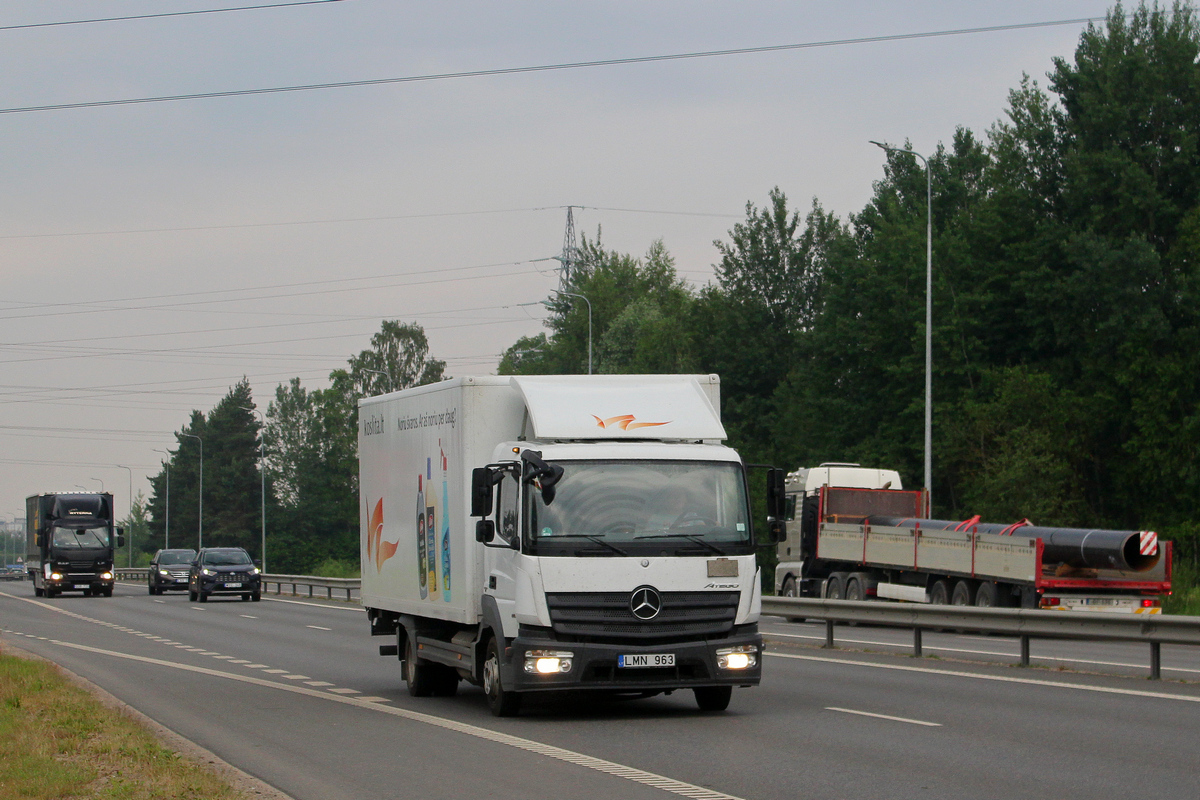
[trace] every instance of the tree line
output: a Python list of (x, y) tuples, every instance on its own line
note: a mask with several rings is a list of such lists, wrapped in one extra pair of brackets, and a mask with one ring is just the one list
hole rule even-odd
[[(933, 513), (949, 518), (1030, 519), (1044, 525), (1158, 529), (1195, 561), (1200, 521), (1191, 504), (1200, 498), (1200, 161), (1200, 28), (1189, 6), (1114, 8), (1105, 24), (1088, 26), (1071, 58), (1054, 58), (1045, 86), (1027, 76), (1011, 91), (1002, 117), (981, 135), (961, 127), (929, 157), (933, 235)], [(601, 373), (718, 373), (722, 380), (722, 412), (731, 442), (748, 460), (796, 467), (843, 460), (899, 470), (908, 486), (921, 485), (924, 405), (926, 177), (924, 166), (897, 142), (866, 206), (842, 219), (815, 199), (802, 210), (775, 188), (718, 242), (714, 281), (697, 289), (680, 279), (666, 245), (655, 241), (640, 258), (605, 248), (599, 230), (571, 255), (570, 290), (591, 302), (594, 370)], [(358, 518), (355, 406), (358, 397), (441, 379), (445, 364), (430, 357), (421, 327), (388, 321), (367, 349), (332, 374), (329, 389), (306, 390), (297, 379), (279, 387), (265, 414), (271, 571), (309, 570), (326, 559), (356, 559)], [(171, 536), (195, 537), (199, 439), (205, 447), (205, 542), (258, 545), (257, 419), (244, 381), (206, 416), (194, 411), (171, 459)], [(555, 292), (548, 300), (547, 332), (513, 342), (498, 367), (502, 374), (585, 373), (588, 356), (588, 308), (580, 299)], [(164, 474), (152, 479), (151, 540), (164, 532)]]

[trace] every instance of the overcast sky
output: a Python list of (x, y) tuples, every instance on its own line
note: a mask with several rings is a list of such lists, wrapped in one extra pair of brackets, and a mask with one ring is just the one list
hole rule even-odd
[[(277, 385), (296, 375), (312, 389), (367, 344), (384, 317), (419, 322), (451, 375), (494, 373), (500, 353), (518, 337), (541, 331), (542, 307), (523, 305), (549, 296), (568, 205), (575, 205), (578, 230), (614, 249), (639, 255), (661, 237), (687, 281), (706, 284), (717, 256), (713, 243), (778, 185), (801, 211), (815, 198), (842, 217), (861, 209), (882, 173), (883, 154), (867, 140), (906, 141), (927, 154), (962, 125), (982, 135), (1000, 116), (1023, 71), (1043, 82), (1054, 56), (1071, 57), (1083, 23), (1018, 30), (834, 45), (763, 53), (219, 98), (0, 114), (0, 370), (0, 514), (23, 517), (23, 497), (36, 492), (109, 489), (124, 516), (130, 489), (142, 491), (193, 408), (207, 412), (244, 374), (264, 411)], [(379, 79), (889, 36), (1105, 16), (1109, 4), (1087, 0), (755, 2), (412, 2), (352, 0), (267, 9), (37, 27), (41, 23), (258, 5), (272, 0), (7, 0), (0, 9), (0, 109)]]

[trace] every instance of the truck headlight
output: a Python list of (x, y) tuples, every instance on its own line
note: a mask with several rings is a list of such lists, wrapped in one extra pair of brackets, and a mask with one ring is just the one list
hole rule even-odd
[(105, 572), (101, 574), (100, 578), (105, 581), (113, 579), (113, 572)]
[(744, 645), (735, 647), (721, 648), (716, 650), (718, 669), (739, 670), (751, 668), (757, 665), (757, 647), (753, 645)]
[(57, 572), (50, 572), (49, 579), (53, 581), (58, 581), (62, 579), (62, 574)]
[(525, 652), (524, 671), (529, 674), (550, 674), (567, 673), (571, 671), (573, 664), (573, 652), (565, 651), (537, 650), (530, 650)]

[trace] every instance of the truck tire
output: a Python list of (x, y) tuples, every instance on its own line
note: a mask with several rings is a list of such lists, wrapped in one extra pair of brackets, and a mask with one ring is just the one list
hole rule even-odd
[(34, 589), (35, 597), (44, 597), (44, 589), (38, 587), (35, 582)]
[(975, 598), (974, 586), (971, 582), (965, 579), (960, 579), (955, 585), (951, 597), (951, 605), (960, 606), (969, 606), (974, 604)]
[(113, 587), (109, 587), (97, 593), (101, 596), (111, 598), (113, 595), (113, 591), (114, 591)]
[(931, 586), (929, 592), (929, 603), (932, 605), (947, 605), (950, 601), (950, 589), (947, 579), (938, 579)]
[(437, 682), (436, 665), (424, 662), (417, 658), (413, 642), (414, 638), (411, 634), (406, 639), (404, 651), (404, 674), (409, 694), (415, 697), (426, 697), (434, 694)]
[(494, 715), (500, 717), (516, 716), (520, 710), (522, 695), (516, 692), (505, 690), (502, 685), (499, 645), (494, 635), (488, 642), (483, 669), (483, 686), (489, 707)]
[(786, 597), (797, 597), (798, 595), (795, 578), (789, 575), (784, 581), (781, 587), (781, 596)]
[(727, 709), (731, 699), (733, 686), (716, 686), (714, 687), (697, 687), (693, 690), (698, 707), (701, 711), (710, 712), (723, 711)]
[(999, 605), (997, 586), (995, 583), (985, 581), (980, 584), (976, 591), (975, 601), (974, 605), (977, 607), (994, 607)]
[(846, 584), (844, 599), (848, 600), (859, 601), (865, 600), (865, 595), (861, 580), (857, 578), (849, 578)]
[(826, 583), (825, 598), (839, 600), (844, 599), (845, 580), (848, 574), (841, 572), (834, 572), (828, 578)]

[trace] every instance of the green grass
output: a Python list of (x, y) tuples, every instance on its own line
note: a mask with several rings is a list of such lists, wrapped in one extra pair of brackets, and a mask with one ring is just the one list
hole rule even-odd
[(1190, 561), (1186, 559), (1177, 559), (1173, 565), (1172, 584), (1172, 594), (1163, 598), (1163, 605), (1164, 613), (1181, 615), (1200, 616), (1200, 570)]
[(7, 655), (0, 648), (0, 796), (6, 800), (168, 800), (243, 800), (246, 796), (231, 787), (208, 770), (162, 746), (150, 730), (126, 714), (105, 707), (85, 691), (67, 680), (54, 665)]
[(330, 558), (316, 565), (310, 573), (314, 576), (333, 578), (361, 578), (359, 561), (342, 560)]

